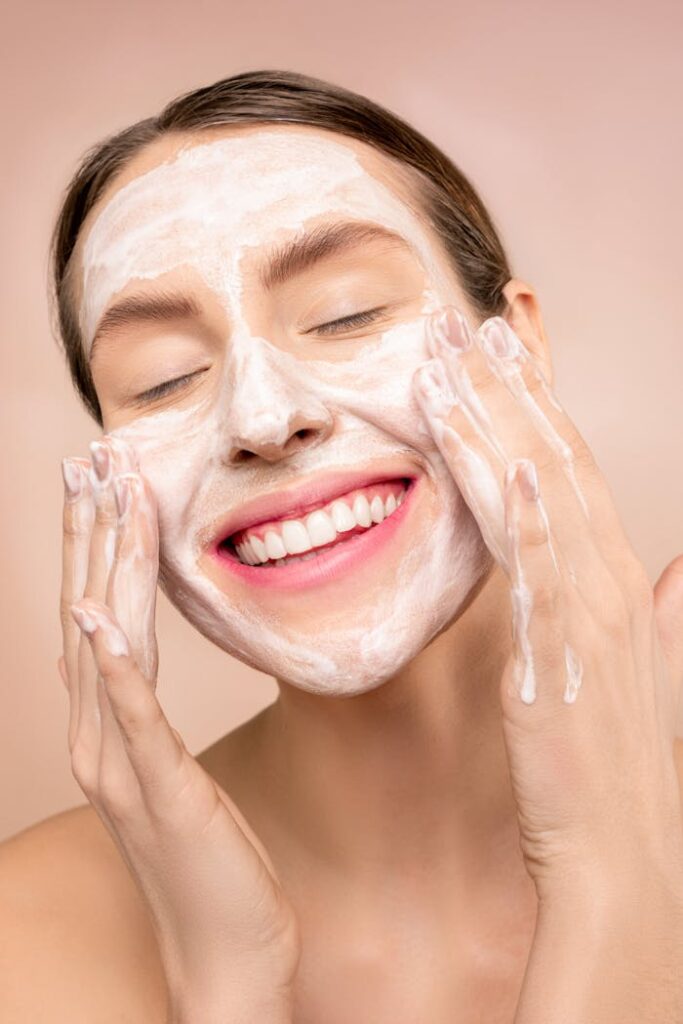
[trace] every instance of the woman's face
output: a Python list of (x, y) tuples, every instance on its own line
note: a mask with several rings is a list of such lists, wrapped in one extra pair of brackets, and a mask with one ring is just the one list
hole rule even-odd
[[(190, 137), (166, 138), (147, 148), (116, 180), (89, 216), (77, 246), (75, 287), (82, 331), (108, 433), (130, 443), (158, 499), (161, 585), (174, 604), (204, 635), (240, 660), (308, 691), (345, 696), (371, 689), (392, 677), (456, 616), (491, 565), (480, 532), (436, 447), (411, 391), (416, 367), (430, 358), (425, 339), (426, 315), (449, 302), (478, 326), (440, 243), (420, 212), (406, 176), (373, 148), (333, 133), (304, 127), (265, 126)], [(300, 538), (328, 551), (287, 566), (273, 560), (284, 551), (301, 551)], [(303, 484), (315, 487), (299, 503), (285, 499)], [(269, 556), (267, 566), (240, 562), (234, 543), (247, 561)]]

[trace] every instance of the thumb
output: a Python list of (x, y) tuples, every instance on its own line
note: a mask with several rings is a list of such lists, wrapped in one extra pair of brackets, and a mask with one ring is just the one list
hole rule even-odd
[(683, 678), (683, 553), (668, 564), (661, 574), (654, 587), (655, 615), (662, 649), (666, 658), (674, 689), (674, 696), (677, 701)]

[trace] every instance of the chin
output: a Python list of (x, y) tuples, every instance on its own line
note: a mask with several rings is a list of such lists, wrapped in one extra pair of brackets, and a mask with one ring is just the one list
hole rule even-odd
[(480, 561), (476, 579), (468, 578), (468, 584), (463, 590), (462, 579), (430, 606), (422, 603), (409, 629), (403, 616), (393, 621), (379, 621), (369, 627), (366, 615), (348, 616), (338, 622), (337, 632), (313, 630), (306, 635), (282, 621), (276, 622), (246, 614), (245, 609), (230, 609), (227, 597), (221, 593), (220, 614), (214, 585), (207, 580), (205, 589), (163, 576), (161, 587), (178, 611), (205, 637), (232, 657), (280, 682), (312, 694), (334, 697), (351, 697), (372, 691), (393, 680), (463, 613), (484, 584), (487, 574)]

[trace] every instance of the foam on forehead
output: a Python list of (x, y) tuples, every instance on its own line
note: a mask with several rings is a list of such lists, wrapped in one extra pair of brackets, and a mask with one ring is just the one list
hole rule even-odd
[(190, 264), (222, 300), (232, 316), (239, 307), (241, 289), (240, 260), (245, 248), (274, 243), (278, 233), (299, 231), (311, 218), (332, 214), (373, 221), (399, 232), (411, 243), (434, 284), (443, 277), (418, 216), (385, 185), (366, 170), (349, 144), (289, 126), (286, 130), (269, 130), (235, 135), (208, 143), (184, 145), (173, 158), (138, 176), (115, 193), (96, 218), (83, 247), (83, 299), (79, 321), (86, 348), (90, 346), (98, 320), (111, 299), (132, 279), (151, 280), (179, 266)]

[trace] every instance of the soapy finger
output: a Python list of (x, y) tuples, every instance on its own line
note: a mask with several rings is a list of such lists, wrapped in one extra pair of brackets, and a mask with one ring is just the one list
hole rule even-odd
[(569, 640), (570, 619), (568, 602), (573, 600), (573, 593), (565, 587), (554, 549), (536, 468), (531, 460), (522, 459), (511, 462), (506, 473), (505, 487), (506, 523), (511, 571), (511, 588), (515, 694), (526, 704), (533, 704), (539, 697), (539, 706), (556, 705), (560, 697), (559, 684), (563, 685), (562, 699), (567, 703), (574, 703), (582, 680), (583, 669), (577, 653)]
[[(153, 810), (159, 800), (171, 800), (177, 795), (182, 784), (181, 774), (185, 756), (184, 749), (171, 728), (149, 683), (135, 662), (128, 639), (111, 611), (104, 604), (86, 598), (73, 606), (73, 617), (91, 644), (99, 675), (102, 680), (129, 759), (149, 808)], [(121, 792), (125, 794), (125, 785), (120, 785)]]
[(101, 601), (105, 598), (109, 574), (114, 558), (118, 517), (112, 483), (114, 467), (114, 460), (107, 443), (93, 440), (90, 445), (92, 460), (90, 479), (95, 506), (95, 520), (92, 531), (89, 557), (88, 576), (84, 595)]
[(114, 484), (119, 520), (119, 536), (107, 592), (106, 601), (129, 638), (136, 662), (146, 678), (155, 686), (158, 663), (158, 654), (155, 626), (155, 612), (158, 571), (158, 524), (156, 504), (149, 486), (140, 474), (133, 472), (116, 474)]
[(71, 604), (83, 596), (87, 578), (90, 539), (94, 518), (94, 509), (88, 476), (89, 461), (81, 458), (65, 458), (62, 463), (65, 490), (63, 517), (62, 576), (60, 600), (60, 616), (62, 631), (64, 666), (70, 698), (70, 714), (68, 736), (69, 750), (73, 748), (78, 729), (81, 711), (81, 689), (79, 671), (80, 632), (73, 621), (70, 611)]

